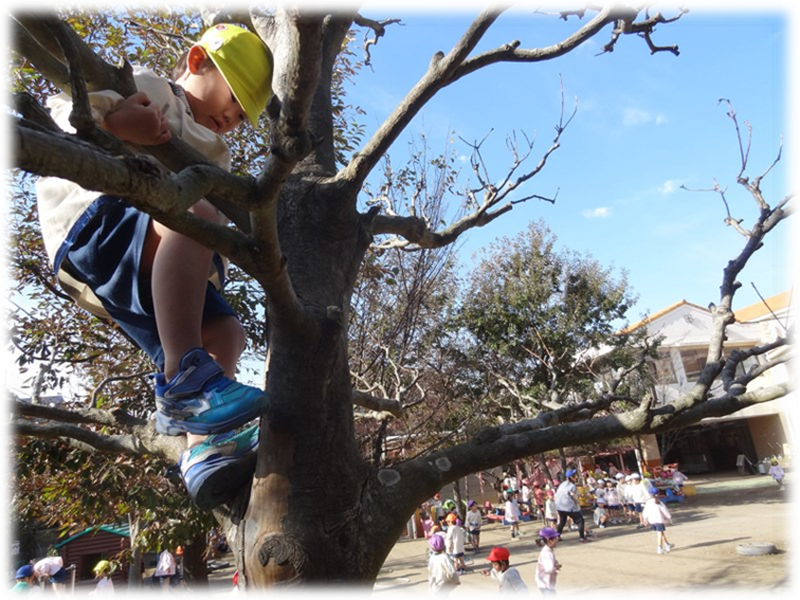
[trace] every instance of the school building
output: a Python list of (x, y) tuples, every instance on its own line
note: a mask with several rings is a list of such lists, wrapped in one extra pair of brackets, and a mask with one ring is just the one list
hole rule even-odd
[[(714, 473), (737, 470), (741, 472), (764, 473), (769, 459), (777, 457), (783, 466), (791, 466), (794, 428), (792, 406), (796, 401), (795, 391), (782, 398), (750, 407), (724, 417), (705, 419), (693, 426), (661, 435), (643, 436), (643, 460), (649, 467), (666, 463), (678, 463), (680, 470), (687, 474)], [(685, 394), (692, 388), (704, 366), (708, 350), (712, 319), (711, 310), (683, 300), (628, 328), (634, 330), (644, 327), (650, 336), (664, 336), (658, 355), (652, 366), (656, 381), (652, 391), (659, 403), (667, 403)], [(795, 321), (791, 291), (787, 291), (736, 311), (736, 322), (728, 327), (724, 350), (726, 354), (734, 350), (746, 350), (788, 335)], [(747, 389), (756, 389), (789, 381), (792, 376), (787, 364), (779, 364), (753, 380)], [(750, 357), (739, 366), (742, 371), (762, 365), (766, 359), (777, 359), (788, 355), (791, 348), (785, 346), (766, 352), (765, 357)], [(721, 383), (717, 382), (711, 391), (721, 391)]]

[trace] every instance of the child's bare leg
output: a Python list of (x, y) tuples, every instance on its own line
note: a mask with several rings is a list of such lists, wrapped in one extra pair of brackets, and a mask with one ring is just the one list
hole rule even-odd
[(54, 580), (53, 585), (53, 592), (56, 596), (57, 600), (64, 600), (66, 594), (67, 588), (66, 584), (60, 583), (56, 583)]
[(156, 222), (152, 222), (146, 243), (146, 252), (152, 252), (151, 282), (154, 310), (160, 339), (164, 353), (164, 374), (168, 381), (178, 372), (180, 359), (189, 350), (202, 346), (201, 323), (207, 283), (213, 252), (199, 243), (173, 231)]
[(243, 327), (237, 318), (233, 316), (224, 315), (215, 317), (203, 322), (201, 331), (202, 347), (224, 368), (225, 376), (234, 380), (239, 359), (244, 350), (246, 342), (246, 335)]

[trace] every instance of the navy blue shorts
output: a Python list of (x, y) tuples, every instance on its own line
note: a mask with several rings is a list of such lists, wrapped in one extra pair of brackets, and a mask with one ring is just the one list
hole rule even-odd
[(651, 529), (652, 531), (661, 532), (665, 531), (665, 524), (663, 523), (653, 523), (655, 524), (651, 524)]
[(68, 580), (68, 573), (64, 567), (62, 567), (50, 577), (50, 581), (56, 583), (66, 583)]
[[(61, 267), (90, 287), (112, 318), (154, 362), (161, 371), (164, 366), (164, 356), (156, 325), (149, 278), (140, 277), (140, 260), (151, 217), (117, 197), (103, 196), (96, 201), (100, 203), (98, 211), (77, 236), (65, 257)], [(210, 282), (206, 292), (203, 321), (218, 316), (236, 316), (234, 311), (215, 287)], [(224, 270), (221, 258), (215, 252), (214, 260), (220, 279), (224, 284)]]

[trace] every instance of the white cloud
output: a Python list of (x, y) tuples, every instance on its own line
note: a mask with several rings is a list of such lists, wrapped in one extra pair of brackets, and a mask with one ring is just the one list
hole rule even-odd
[(661, 185), (660, 189), (661, 195), (667, 195), (672, 193), (676, 191), (679, 187), (679, 182), (675, 180), (667, 180)]
[(592, 209), (587, 209), (581, 212), (583, 217), (588, 219), (601, 218), (608, 218), (611, 214), (611, 209), (607, 207), (599, 207)]
[(665, 116), (661, 114), (654, 114), (645, 110), (637, 108), (627, 108), (623, 110), (622, 120), (623, 118), (623, 125), (627, 127), (633, 127), (653, 123), (657, 125), (665, 124), (667, 120)]

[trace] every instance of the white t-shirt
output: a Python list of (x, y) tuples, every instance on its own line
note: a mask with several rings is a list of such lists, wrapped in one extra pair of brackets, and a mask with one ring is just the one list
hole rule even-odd
[(63, 567), (63, 559), (59, 556), (50, 556), (42, 559), (34, 564), (33, 568), (36, 575), (42, 577), (46, 576), (49, 577), (60, 571)]
[(469, 510), (466, 514), (466, 524), (468, 530), (476, 530), (480, 529), (482, 522), (482, 516), (479, 510), (475, 509), (476, 510)]
[(446, 550), (450, 554), (464, 554), (465, 550), (465, 531), (463, 527), (453, 524), (448, 527), (445, 537)]
[(553, 498), (548, 498), (545, 502), (545, 518), (553, 520), (554, 519), (558, 519), (558, 514), (555, 503)]
[(602, 518), (607, 515), (607, 510), (602, 506), (598, 506), (595, 510), (593, 514), (593, 520), (596, 525), (600, 525)]
[(537, 563), (536, 572), (536, 584), (538, 589), (555, 589), (557, 574), (557, 570), (556, 565), (558, 564), (553, 550), (550, 546), (545, 545), (540, 552)]
[(506, 571), (502, 572), (496, 571), (493, 567), (490, 571), (491, 576), (499, 581), (499, 591), (501, 595), (515, 594), (520, 593), (528, 596), (528, 588), (522, 579), (518, 570), (514, 567), (509, 567)]
[(92, 595), (97, 596), (103, 596), (114, 595), (115, 591), (113, 581), (108, 577), (104, 577), (99, 580)]
[(156, 577), (176, 575), (176, 562), (172, 554), (167, 550), (163, 550), (159, 557), (156, 569), (154, 573)]
[(649, 491), (644, 482), (639, 482), (630, 485), (628, 488), (628, 493), (631, 502), (639, 504), (645, 504), (650, 497)]
[(671, 514), (665, 505), (656, 499), (651, 497), (644, 505), (642, 512), (642, 515), (648, 524), (663, 524), (671, 520)]
[(460, 579), (453, 565), (453, 561), (445, 553), (434, 553), (429, 557), (428, 566), (428, 579), (429, 589), (432, 594), (439, 594), (444, 595), (450, 591), (460, 583)]
[(511, 523), (515, 523), (519, 521), (520, 517), (520, 512), (517, 504), (514, 500), (510, 500), (505, 503), (505, 513), (504, 517), (507, 522)]

